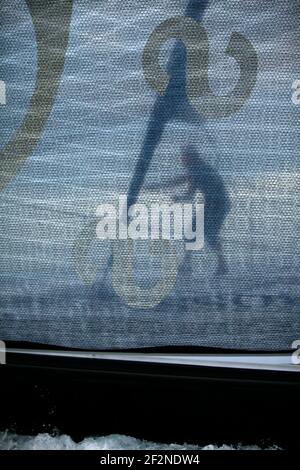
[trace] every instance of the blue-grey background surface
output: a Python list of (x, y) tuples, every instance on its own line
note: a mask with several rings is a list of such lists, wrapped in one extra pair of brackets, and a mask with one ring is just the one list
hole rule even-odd
[[(276, 350), (289, 349), (293, 340), (300, 338), (299, 243), (300, 216), (299, 211), (300, 170), (299, 147), (299, 108), (292, 103), (292, 81), (300, 79), (299, 2), (283, 0), (211, 0), (203, 20), (210, 41), (210, 83), (216, 94), (226, 93), (233, 88), (240, 74), (234, 60), (223, 53), (232, 32), (237, 30), (251, 41), (258, 53), (259, 67), (256, 88), (240, 112), (227, 118), (196, 124), (185, 122), (169, 122), (149, 169), (146, 182), (163, 181), (182, 173), (179, 156), (181, 144), (192, 141), (222, 176), (230, 194), (232, 209), (222, 230), (225, 253), (229, 264), (229, 274), (215, 279), (215, 257), (208, 247), (194, 255), (189, 270), (182, 270), (170, 295), (154, 309), (134, 309), (127, 306), (112, 290), (110, 272), (103, 280), (103, 272), (110, 255), (110, 243), (95, 241), (90, 250), (90, 261), (99, 267), (97, 279), (90, 285), (84, 284), (74, 269), (74, 244), (99, 203), (116, 201), (119, 194), (126, 195), (156, 94), (145, 84), (141, 59), (144, 46), (153, 29), (166, 18), (184, 14), (186, 1), (81, 0), (74, 2), (65, 67), (52, 111), (38, 144), (18, 174), (0, 193), (0, 339), (5, 340), (29, 341), (69, 347), (106, 349), (169, 345), (192, 345), (231, 348)], [(0, 79), (5, 81), (7, 89), (7, 104), (0, 107), (0, 144), (3, 149), (24, 118), (34, 87), (36, 75), (36, 42), (31, 18), (25, 0), (1, 1), (0, 12)], [(137, 253), (137, 277), (142, 286), (157, 280), (157, 261), (148, 255), (142, 242)], [(172, 41), (164, 49), (161, 63), (166, 63), (172, 46)], [(180, 257), (183, 253), (182, 244), (176, 243)], [(169, 195), (161, 193), (160, 198), (168, 201)], [(141, 201), (148, 198), (146, 190), (141, 196)]]

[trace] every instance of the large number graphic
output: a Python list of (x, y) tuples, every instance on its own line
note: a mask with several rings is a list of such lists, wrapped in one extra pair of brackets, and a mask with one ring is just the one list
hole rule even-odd
[(240, 110), (250, 95), (256, 82), (258, 63), (257, 53), (250, 41), (241, 34), (236, 32), (232, 33), (229, 44), (225, 52), (236, 60), (240, 68), (240, 78), (233, 91), (223, 96), (217, 96), (210, 89), (208, 76), (209, 56), (209, 43), (206, 31), (199, 23), (191, 18), (179, 16), (171, 18), (158, 25), (148, 39), (143, 55), (143, 65), (145, 80), (161, 97), (166, 93), (170, 77), (161, 67), (159, 63), (160, 51), (165, 42), (171, 39), (179, 39), (184, 43), (187, 54), (187, 68), (186, 91), (189, 102), (198, 113), (206, 119), (226, 117)]
[(35, 0), (26, 0), (32, 19), (36, 37), (37, 51), (37, 74), (34, 92), (31, 98), (29, 107), (22, 123), (6, 146), (0, 152), (0, 190), (6, 186), (20, 169), (37, 144), (53, 106), (54, 101), (60, 81), (64, 66), (66, 49), (68, 44), (70, 22), (72, 11), (72, 0), (53, 0), (48, 3)]

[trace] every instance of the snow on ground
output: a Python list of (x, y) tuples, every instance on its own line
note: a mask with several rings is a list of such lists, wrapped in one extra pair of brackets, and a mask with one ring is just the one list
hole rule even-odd
[[(0, 433), (0, 450), (261, 450), (260, 446), (254, 445), (249, 446), (237, 445), (223, 445), (219, 446), (212, 444), (203, 446), (184, 444), (165, 444), (136, 439), (137, 438), (121, 435), (114, 435), (94, 437), (89, 437), (78, 443), (74, 442), (70, 436), (64, 435), (51, 435), (47, 433), (42, 433), (35, 436), (24, 436), (5, 431)], [(268, 448), (274, 450), (278, 449), (277, 445)]]

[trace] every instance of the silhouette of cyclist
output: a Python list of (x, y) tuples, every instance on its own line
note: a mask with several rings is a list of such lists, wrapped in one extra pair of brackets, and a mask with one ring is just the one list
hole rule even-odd
[[(221, 228), (230, 210), (230, 201), (223, 181), (221, 177), (214, 168), (202, 159), (194, 146), (189, 144), (183, 148), (181, 159), (187, 173), (186, 175), (188, 186), (187, 192), (180, 200), (192, 199), (197, 189), (204, 195), (204, 228), (205, 240), (216, 254), (218, 263), (216, 275), (221, 275), (226, 274), (228, 270), (225, 258), (223, 252), (222, 243), (220, 237)], [(180, 198), (176, 197), (177, 202)]]
[[(216, 275), (225, 275), (228, 271), (227, 266), (220, 237), (221, 228), (230, 210), (230, 202), (229, 197), (222, 179), (215, 169), (201, 158), (195, 146), (189, 144), (182, 148), (181, 159), (186, 171), (186, 176), (176, 178), (170, 182), (165, 183), (163, 187), (175, 187), (185, 182), (189, 185), (185, 194), (181, 196), (175, 196), (173, 201), (180, 202), (186, 202), (192, 200), (197, 190), (204, 195), (204, 238), (210, 247), (217, 255), (217, 266)], [(187, 252), (185, 262), (190, 256), (192, 252)], [(193, 228), (196, 221), (193, 219)]]

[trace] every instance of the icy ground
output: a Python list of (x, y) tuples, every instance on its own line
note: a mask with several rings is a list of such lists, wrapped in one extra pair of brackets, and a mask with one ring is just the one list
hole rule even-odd
[[(58, 435), (54, 436), (47, 433), (39, 434), (35, 436), (21, 436), (8, 431), (0, 433), (0, 450), (261, 450), (260, 446), (254, 445), (249, 446), (237, 445), (225, 445), (219, 446), (212, 444), (202, 447), (197, 445), (179, 444), (164, 444), (141, 440), (132, 437), (121, 435), (114, 435), (94, 437), (89, 437), (78, 443), (74, 442), (70, 436), (64, 435)], [(276, 445), (268, 448), (271, 450), (279, 449)]]

